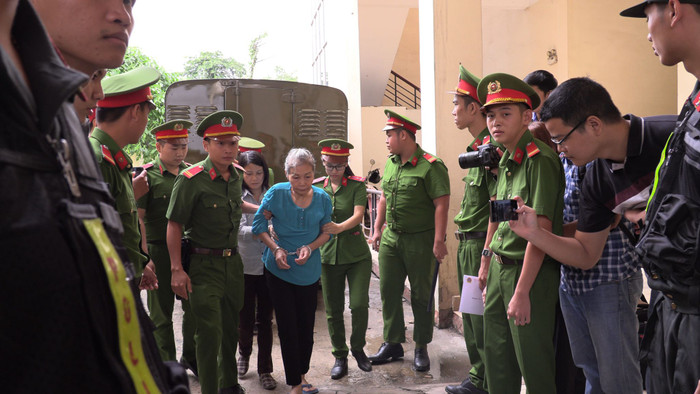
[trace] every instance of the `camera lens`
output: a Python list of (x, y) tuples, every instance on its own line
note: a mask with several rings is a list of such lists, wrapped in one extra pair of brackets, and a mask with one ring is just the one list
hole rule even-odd
[(458, 160), (459, 166), (463, 169), (478, 167), (482, 166), (482, 162), (479, 151), (469, 152), (463, 153), (458, 156)]

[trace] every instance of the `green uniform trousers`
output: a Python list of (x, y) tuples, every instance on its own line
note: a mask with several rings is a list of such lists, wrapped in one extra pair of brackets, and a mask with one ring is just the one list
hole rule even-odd
[(486, 369), (486, 378), (489, 388), (489, 392), (502, 394), (521, 393), (521, 375), (524, 379), (528, 393), (541, 394), (556, 394), (553, 338), (554, 334), (555, 306), (558, 301), (558, 292), (559, 270), (558, 264), (551, 262), (544, 262), (530, 290), (531, 322), (524, 326), (515, 326), (513, 319), (507, 319), (507, 309), (522, 270), (522, 265), (500, 265), (495, 258), (491, 261), (487, 285), (487, 291), (484, 318), (484, 350)]
[(243, 305), (244, 283), (243, 265), (239, 254), (228, 257), (218, 257), (193, 254), (191, 258), (190, 275), (192, 286), (192, 292), (189, 296), (191, 309), (195, 319), (195, 338), (197, 363), (202, 394), (216, 394), (219, 388), (228, 388), (238, 384), (237, 377), (236, 352), (238, 336), (239, 313)]
[[(469, 373), (470, 380), (477, 387), (484, 390), (488, 390), (485, 379), (484, 348), (484, 325), (483, 316), (479, 315), (462, 313), (463, 329), (463, 333), (470, 360), (472, 367)], [(461, 293), (464, 275), (478, 276), (481, 260), (481, 253), (484, 248), (485, 239), (472, 239), (460, 241), (458, 248), (457, 261), (458, 277), (460, 292)]]
[(350, 341), (350, 349), (357, 351), (362, 350), (366, 343), (366, 334), (368, 323), (369, 293), (368, 294), (372, 264), (371, 258), (357, 263), (332, 265), (328, 264), (322, 264), (322, 271), (321, 280), (329, 334), (333, 348), (332, 354), (337, 358), (343, 358), (348, 356), (348, 348), (346, 342), (344, 319), (345, 289), (346, 277), (349, 291), (349, 308), (351, 312), (352, 326)]
[[(171, 274), (169, 253), (165, 243), (161, 244), (149, 243), (148, 248), (149, 254), (155, 265), (159, 288), (148, 292), (148, 306), (151, 319), (155, 325), (154, 336), (163, 360), (176, 360), (176, 351), (172, 319), (175, 297), (171, 285)], [(188, 300), (182, 300), (182, 308), (184, 312), (182, 323), (183, 346), (182, 357), (187, 361), (196, 361), (194, 338), (195, 327)]]
[(432, 341), (434, 320), (434, 312), (427, 310), (431, 295), (431, 283), (435, 262), (433, 251), (434, 235), (434, 230), (408, 234), (396, 232), (387, 227), (383, 233), (379, 251), (380, 291), (382, 300), (384, 328), (383, 332), (384, 340), (390, 343), (402, 343), (406, 341), (402, 299), (405, 280), (408, 276), (411, 288), (411, 305), (414, 317), (414, 328), (413, 339), (417, 346), (424, 346)]

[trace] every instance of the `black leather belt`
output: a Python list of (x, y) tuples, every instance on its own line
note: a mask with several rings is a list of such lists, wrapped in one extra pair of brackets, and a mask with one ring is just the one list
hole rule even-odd
[(523, 260), (516, 260), (508, 258), (507, 257), (496, 254), (494, 254), (494, 257), (497, 262), (503, 265), (519, 265), (523, 264)]
[(237, 254), (237, 248), (227, 249), (211, 249), (207, 248), (191, 247), (191, 253), (196, 254), (203, 255), (207, 255), (227, 257)]
[(473, 239), (485, 239), (487, 234), (486, 232), (465, 232), (455, 231), (455, 238), (460, 241), (463, 241)]

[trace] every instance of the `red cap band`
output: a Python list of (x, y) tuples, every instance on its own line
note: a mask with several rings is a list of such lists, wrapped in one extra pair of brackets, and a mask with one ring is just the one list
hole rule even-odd
[(502, 88), (498, 92), (494, 93), (488, 93), (486, 97), (486, 103), (482, 104), (485, 106), (497, 104), (514, 103), (512, 102), (520, 103), (524, 103), (528, 105), (531, 110), (532, 108), (532, 102), (529, 96), (526, 94), (517, 90), (512, 89)]
[(107, 97), (97, 102), (97, 107), (108, 108), (115, 108), (124, 107), (152, 100), (153, 98), (149, 87), (147, 87), (136, 91), (124, 94)]
[(476, 87), (468, 83), (467, 81), (460, 79), (458, 83), (458, 86), (455, 88), (456, 92), (460, 94), (469, 96), (473, 98), (478, 102), (479, 102), (477, 94), (477, 90)]
[(188, 138), (188, 133), (187, 129), (178, 130), (174, 130), (170, 129), (172, 130), (162, 130), (155, 133), (156, 140), (164, 139), (187, 138)]
[(414, 134), (416, 134), (417, 130), (417, 128), (412, 125), (405, 122), (401, 119), (393, 117), (389, 117), (386, 124), (394, 126), (398, 126), (407, 130), (413, 133)]
[(203, 138), (212, 137), (216, 137), (220, 136), (229, 135), (240, 136), (240, 132), (239, 132), (236, 124), (232, 124), (231, 126), (227, 127), (220, 124), (215, 124), (206, 129), (203, 134)]
[(239, 152), (255, 151), (261, 153), (262, 153), (262, 149), (260, 148), (255, 149), (251, 148), (249, 148), (239, 147)]
[(330, 147), (323, 147), (321, 151), (321, 153), (325, 155), (338, 156), (349, 156), (350, 154), (350, 149), (346, 148), (342, 148), (334, 150)]

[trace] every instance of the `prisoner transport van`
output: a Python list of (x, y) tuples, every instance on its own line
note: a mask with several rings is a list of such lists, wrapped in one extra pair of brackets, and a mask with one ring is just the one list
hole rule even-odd
[[(284, 159), (291, 147), (303, 147), (309, 149), (320, 161), (320, 149), (317, 145), (318, 141), (328, 138), (339, 138), (347, 141), (347, 116), (348, 106), (347, 99), (343, 92), (332, 87), (287, 81), (243, 79), (212, 79), (210, 80), (190, 80), (173, 83), (168, 89), (165, 97), (166, 121), (177, 119), (187, 119), (194, 123), (189, 135), (189, 150), (186, 161), (192, 163), (199, 162), (206, 157), (201, 138), (195, 132), (197, 126), (207, 115), (220, 110), (233, 110), (241, 113), (244, 119), (241, 135), (259, 140), (265, 144), (263, 154), (268, 164), (274, 171), (276, 182), (285, 181), (284, 172)], [(323, 167), (317, 164), (316, 176), (325, 175)]]

